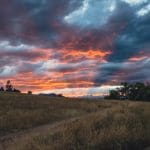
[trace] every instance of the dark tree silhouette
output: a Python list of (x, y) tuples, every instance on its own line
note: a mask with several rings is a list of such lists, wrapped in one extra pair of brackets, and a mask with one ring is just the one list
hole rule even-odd
[(6, 91), (9, 92), (21, 93), (21, 91), (17, 89), (13, 88), (13, 87), (10, 80), (8, 80), (6, 84)]
[(4, 91), (4, 88), (2, 87), (1, 86), (0, 91)]
[(121, 84), (121, 88), (117, 88), (116, 90), (111, 90), (109, 94), (109, 96), (104, 97), (107, 99), (126, 99), (130, 100), (143, 101), (141, 100), (146, 101), (150, 101), (150, 84), (148, 83), (146, 84), (138, 82), (133, 84), (130, 84), (126, 82), (122, 83)]
[(31, 95), (32, 95), (32, 91), (28, 91), (28, 94)]
[(13, 87), (10, 80), (8, 80), (6, 84), (6, 91), (11, 92), (13, 92)]
[(13, 91), (13, 92), (20, 93), (22, 91), (19, 90), (14, 88)]
[(110, 98), (114, 99), (118, 99), (119, 97), (120, 96), (118, 91), (116, 90), (111, 90), (110, 93)]

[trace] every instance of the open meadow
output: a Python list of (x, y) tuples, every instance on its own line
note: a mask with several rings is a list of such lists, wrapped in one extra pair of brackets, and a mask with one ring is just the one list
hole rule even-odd
[(150, 148), (150, 103), (148, 102), (117, 101), (113, 100), (88, 100), (42, 96), (21, 94), (7, 93), (0, 93), (0, 150), (142, 150)]

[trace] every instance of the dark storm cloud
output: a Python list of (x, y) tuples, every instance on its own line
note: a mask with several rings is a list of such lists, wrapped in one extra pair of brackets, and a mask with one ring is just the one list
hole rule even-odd
[[(63, 20), (66, 15), (81, 6), (83, 1), (69, 0), (50, 1), (46, 0), (36, 0), (31, 1), (27, 0), (15, 0), (11, 1), (5, 0), (1, 0), (0, 10), (1, 20), (0, 24), (1, 34), (1, 38), (8, 37), (10, 36), (10, 41), (22, 40), (22, 42), (36, 42), (36, 44), (41, 43), (41, 46), (45, 46), (42, 42), (49, 44), (51, 47), (53, 42), (59, 44), (53, 45), (55, 46), (59, 45), (62, 46), (58, 41), (63, 38), (62, 44), (70, 43), (70, 37), (76, 39), (72, 39), (76, 44), (72, 45), (77, 49), (87, 49), (91, 44), (93, 48), (109, 49), (114, 47), (114, 56), (119, 55), (121, 60), (121, 53), (127, 53), (128, 49), (133, 54), (134, 49), (138, 49), (142, 48), (148, 43), (145, 43), (149, 38), (150, 33), (146, 32), (150, 23), (149, 18), (149, 14), (143, 17), (138, 17), (135, 12), (137, 11), (138, 7), (132, 7), (125, 3), (126, 2), (116, 1), (116, 8), (104, 26), (97, 27), (96, 29), (92, 29), (92, 27), (83, 28), (72, 26), (67, 25)], [(110, 36), (111, 40), (113, 43), (108, 42), (107, 40)], [(66, 35), (64, 35), (65, 32), (70, 32)], [(116, 38), (112, 35), (117, 34)], [(97, 20), (96, 16), (94, 20)], [(139, 47), (137, 44), (139, 44), (140, 48)]]
[(138, 16), (137, 14), (138, 10), (142, 8), (142, 6), (136, 7), (132, 7), (126, 4), (123, 3), (118, 6), (118, 9), (115, 16), (113, 16), (112, 21), (119, 23), (121, 26), (121, 22), (125, 27), (124, 28), (117, 36), (114, 40), (113, 42), (114, 46), (113, 53), (110, 57), (110, 61), (121, 62), (126, 60), (131, 57), (135, 55), (139, 52), (144, 49), (149, 49), (150, 45), (150, 32), (148, 28), (149, 28), (150, 24), (150, 17), (149, 13), (143, 16)]
[[(144, 81), (149, 79), (150, 72), (148, 71), (149, 61), (148, 56), (144, 60), (140, 60), (136, 62), (131, 62), (129, 59), (138, 55), (143, 51), (145, 55), (150, 53), (150, 14), (148, 9), (143, 15), (140, 11), (143, 9), (148, 8), (149, 2), (140, 2), (140, 4), (132, 5), (128, 2), (124, 0), (80, 0), (19, 0), (0, 0), (0, 40), (3, 44), (0, 43), (0, 73), (3, 77), (9, 74), (14, 70), (13, 74), (30, 72), (39, 74), (45, 72), (57, 72), (61, 73), (72, 72), (78, 72), (85, 69), (86, 74), (83, 73), (85, 80), (87, 77), (87, 70), (95, 72), (98, 67), (96, 78), (93, 74), (93, 80), (96, 86), (110, 82), (119, 82), (123, 80), (136, 81)], [(88, 60), (92, 60), (95, 59), (95, 62), (91, 63), (93, 66), (93, 71), (89, 64), (83, 64)], [(40, 50), (34, 51), (34, 48), (47, 49), (47, 53)], [(56, 59), (59, 63), (55, 62), (47, 62), (50, 60)], [(53, 58), (51, 58), (49, 53), (51, 49)], [(101, 54), (107, 53), (106, 57)], [(79, 51), (86, 53), (75, 53)], [(21, 47), (20, 45), (24, 45), (26, 47)], [(106, 60), (106, 63), (101, 62)], [(60, 64), (64, 62), (67, 64)], [(79, 72), (79, 79), (81, 74)], [(19, 63), (17, 64), (16, 59)], [(71, 75), (67, 78), (69, 79)]]
[(35, 48), (34, 46), (22, 44), (18, 45), (11, 45), (10, 42), (5, 41), (1, 41), (3, 42), (0, 42), (0, 67), (7, 66), (11, 66), (15, 65), (16, 66), (20, 64), (21, 62), (28, 61), (33, 62), (31, 63), (38, 61), (36, 60), (40, 60), (44, 59), (43, 60), (49, 57), (49, 53), (46, 52), (48, 51), (43, 51)]
[[(28, 1), (30, 0), (14, 0), (13, 2), (7, 1), (2, 0), (0, 7), (1, 20), (0, 24), (1, 34), (1, 38), (9, 38), (9, 40), (17, 42), (21, 40), (23, 42), (34, 43), (43, 47), (48, 46), (46, 47), (60, 48), (64, 47), (67, 49), (71, 48), (83, 50), (86, 50), (90, 48), (95, 49), (113, 50), (114, 54), (110, 56), (110, 60), (116, 61), (120, 61), (125, 59), (129, 57), (128, 55), (132, 55), (143, 48), (148, 47), (148, 43), (144, 43), (149, 39), (150, 34), (146, 31), (149, 25), (149, 16), (139, 17), (136, 15), (137, 7), (132, 7), (124, 2), (118, 1), (116, 3), (116, 8), (104, 26), (101, 26), (94, 29), (93, 30), (92, 25), (84, 28), (82, 28), (75, 26), (71, 26), (67, 25), (67, 23), (63, 21), (64, 17), (70, 12), (80, 7), (83, 1), (67, 0), (52, 1), (44, 0)], [(99, 20), (97, 19), (95, 16), (95, 20)], [(130, 51), (130, 53), (127, 52)]]
[(149, 71), (150, 63), (150, 59), (149, 58), (136, 62), (124, 62), (120, 63), (112, 62), (101, 64), (99, 68), (99, 73), (97, 73), (97, 77), (95, 79), (95, 83), (98, 85), (106, 83), (109, 81), (109, 84), (119, 84), (121, 82), (125, 81), (132, 82), (136, 82), (140, 81), (145, 82), (150, 80), (149, 76), (150, 74), (150, 69)]
[(149, 30), (150, 22), (150, 14), (147, 14), (143, 16), (138, 16), (137, 13), (143, 6), (142, 5), (133, 7), (126, 3), (125, 2), (117, 1), (116, 8), (116, 9), (112, 14), (108, 21), (105, 25), (94, 28), (92, 26), (90, 27), (80, 28), (74, 25), (74, 29), (65, 29), (60, 32), (61, 38), (62, 40), (59, 41), (57, 46), (60, 48), (64, 47), (66, 50), (69, 49), (86, 50), (93, 49), (108, 50), (112, 50), (112, 55), (110, 55), (109, 60), (110, 61), (120, 62), (124, 61), (140, 52), (140, 51), (144, 50), (145, 51), (149, 51), (150, 44), (150, 34), (148, 28)]
[(63, 15), (69, 11), (70, 9), (70, 11), (76, 7), (77, 7), (80, 2), (75, 1), (71, 0), (61, 0), (57, 1), (39, 0), (34, 1), (24, 0), (16, 0), (10, 1), (6, 0), (6, 1), (2, 0), (0, 3), (0, 14), (1, 20), (0, 24), (1, 36), (0, 34), (1, 39), (5, 38), (9, 38), (8, 40), (13, 42), (20, 41), (24, 43), (25, 42), (29, 42), (38, 44), (44, 46), (43, 42), (44, 43), (48, 43), (51, 44), (50, 41), (57, 40), (57, 25), (60, 25)]
[(149, 59), (141, 61), (134, 63), (128, 62), (128, 58), (129, 59), (141, 53), (145, 53), (145, 55), (149, 58), (149, 56), (150, 50), (150, 29), (149, 31), (150, 23), (150, 13), (148, 13), (142, 16), (138, 16), (137, 14), (137, 10), (142, 8), (139, 6), (138, 8), (132, 7), (124, 3), (120, 3), (117, 10), (114, 15), (110, 20), (111, 24), (114, 28), (114, 32), (117, 28), (116, 29), (116, 25), (124, 26), (123, 28), (117, 35), (113, 40), (112, 54), (110, 55), (108, 59), (108, 63), (105, 64), (100, 67), (100, 70), (95, 79), (95, 84), (104, 84), (108, 83), (117, 84), (123, 81), (136, 82), (140, 81), (144, 82), (145, 81), (149, 81), (150, 79), (149, 75), (150, 75), (149, 69), (150, 63)]
[(114, 48), (113, 53), (110, 57), (111, 62), (112, 61), (115, 61), (120, 62), (118, 61), (123, 61), (135, 55), (140, 51), (144, 50), (145, 51), (150, 52), (150, 33), (149, 29), (150, 23), (150, 14), (144, 15), (146, 16), (139, 17), (136, 15), (134, 15), (130, 18), (131, 15), (129, 13), (129, 19), (126, 26), (124, 30), (119, 34), (118, 35), (116, 39), (114, 39), (114, 43), (113, 43), (115, 47)]

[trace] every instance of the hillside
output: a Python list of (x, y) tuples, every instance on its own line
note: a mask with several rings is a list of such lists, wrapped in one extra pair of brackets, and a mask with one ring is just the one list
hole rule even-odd
[(117, 101), (94, 101), (77, 99), (61, 98), (41, 96), (20, 94), (14, 94), (0, 93), (0, 149), (17, 150), (85, 150), (109, 150), (113, 149), (118, 150), (141, 150), (146, 148), (150, 146), (150, 103), (146, 102)]

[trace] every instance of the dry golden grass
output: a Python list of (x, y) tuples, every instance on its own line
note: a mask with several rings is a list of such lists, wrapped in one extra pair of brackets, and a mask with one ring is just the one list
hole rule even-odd
[(61, 126), (59, 131), (54, 134), (50, 132), (45, 135), (41, 135), (35, 136), (26, 141), (22, 141), (21, 146), (16, 145), (17, 150), (141, 150), (149, 146), (150, 146), (150, 104), (146, 103), (131, 103), (124, 104), (126, 103), (118, 103), (119, 105), (112, 108), (90, 114), (85, 117), (80, 119)]
[[(76, 100), (71, 100), (67, 98), (58, 98), (54, 97), (54, 98), (42, 96), (30, 95), (21, 94), (7, 93), (0, 93), (0, 136), (8, 134), (13, 132), (17, 132), (26, 129), (32, 128), (40, 125), (52, 123), (69, 118), (75, 117), (87, 114), (88, 113), (94, 112), (98, 110), (97, 104), (90, 101)], [(107, 107), (106, 104), (105, 107)]]
[[(1, 123), (1, 130), (6, 126), (7, 131), (11, 131), (11, 129), (19, 130), (40, 125), (41, 124), (49, 123), (53, 123), (58, 120), (64, 120), (68, 118), (74, 118), (72, 117), (83, 116), (76, 120), (64, 123), (60, 126), (58, 126), (55, 132), (50, 131), (43, 134), (35, 135), (22, 140), (7, 149), (20, 150), (141, 150), (149, 146), (150, 146), (150, 103), (142, 102), (133, 102), (127, 101), (123, 102), (119, 101), (90, 101), (82, 100), (72, 101), (68, 99), (54, 99), (46, 97), (31, 96), (31, 97), (24, 95), (16, 95), (16, 98), (9, 100), (13, 96), (7, 95), (7, 99), (0, 100), (1, 105), (3, 102), (3, 111), (0, 112), (1, 116), (4, 116), (9, 120), (10, 118), (13, 123), (9, 122), (10, 123), (5, 122)], [(15, 118), (16, 112), (19, 108), (19, 114)], [(3, 113), (8, 105), (7, 113)], [(1, 122), (5, 118), (1, 117)], [(21, 121), (21, 125), (16, 125)], [(25, 111), (28, 115), (24, 115)], [(11, 114), (11, 117), (7, 114)]]

